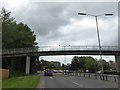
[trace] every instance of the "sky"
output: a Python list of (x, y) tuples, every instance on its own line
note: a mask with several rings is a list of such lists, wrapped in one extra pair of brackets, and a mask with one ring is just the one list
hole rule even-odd
[[(98, 45), (97, 33), (96, 30), (95, 17), (89, 16), (78, 16), (78, 12), (86, 12), (87, 14), (98, 15), (99, 15), (107, 13), (112, 13), (115, 15), (113, 16), (102, 16), (98, 17), (98, 22), (100, 34), (101, 45), (106, 46), (117, 46), (118, 44), (118, 4), (117, 0), (104, 0), (104, 2), (101, 1), (103, 0), (92, 0), (88, 2), (88, 0), (84, 0), (84, 2), (77, 0), (70, 0), (69, 2), (65, 0), (57, 0), (57, 2), (54, 0), (34, 0), (36, 1), (30, 0), (2, 0), (2, 5), (1, 3), (0, 8), (4, 7), (9, 11), (11, 12), (11, 16), (15, 17), (17, 22), (22, 22), (28, 25), (31, 29), (36, 35), (36, 42), (38, 42), (38, 46), (57, 46), (62, 45), (60, 46), (71, 45), (71, 46), (78, 45), (83, 45), (87, 46), (92, 45)], [(64, 63), (64, 58), (66, 58), (68, 64), (69, 63), (70, 63), (73, 57), (74, 56), (70, 56), (66, 55), (67, 56), (45, 56), (40, 57), (40, 59), (44, 59), (58, 61)], [(115, 60), (113, 56), (103, 56), (103, 59), (110, 60)], [(95, 58), (99, 59), (99, 56), (92, 56)]]

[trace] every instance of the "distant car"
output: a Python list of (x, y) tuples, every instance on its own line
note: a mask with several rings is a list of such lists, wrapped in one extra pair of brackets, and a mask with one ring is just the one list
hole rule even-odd
[(44, 76), (53, 76), (53, 74), (51, 70), (45, 70), (44, 72)]
[(65, 70), (64, 72), (69, 73), (70, 71), (69, 70)]
[(53, 70), (54, 73), (58, 73), (58, 70)]
[(63, 73), (63, 70), (58, 70), (59, 73)]
[(97, 71), (96, 74), (102, 74), (102, 71)]

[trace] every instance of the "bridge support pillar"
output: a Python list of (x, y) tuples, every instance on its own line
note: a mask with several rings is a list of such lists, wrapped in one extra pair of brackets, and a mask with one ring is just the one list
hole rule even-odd
[(115, 58), (117, 70), (118, 75), (119, 73), (118, 78), (118, 90), (120, 90), (120, 55), (116, 55)]
[(117, 72), (120, 72), (120, 55), (116, 55), (115, 58), (116, 66)]
[(26, 67), (25, 74), (28, 75), (30, 74), (30, 56), (26, 56)]

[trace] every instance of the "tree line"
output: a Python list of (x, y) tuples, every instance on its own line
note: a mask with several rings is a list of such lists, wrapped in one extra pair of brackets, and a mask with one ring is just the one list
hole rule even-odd
[(93, 73), (97, 72), (95, 71), (99, 71), (102, 69), (102, 65), (104, 70), (105, 71), (110, 71), (111, 67), (114, 63), (115, 62), (111, 61), (107, 62), (106, 60), (99, 60), (95, 59), (92, 57), (82, 57), (74, 56), (71, 63), (71, 70), (75, 70), (76, 71), (80, 70), (82, 72), (86, 72), (87, 71)]

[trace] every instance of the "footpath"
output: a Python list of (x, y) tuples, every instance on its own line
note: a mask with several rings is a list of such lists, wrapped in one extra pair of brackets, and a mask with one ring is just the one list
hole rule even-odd
[(45, 82), (44, 78), (43, 73), (42, 71), (38, 71), (38, 75), (40, 76), (40, 80), (36, 88), (38, 89), (39, 88), (45, 88)]

